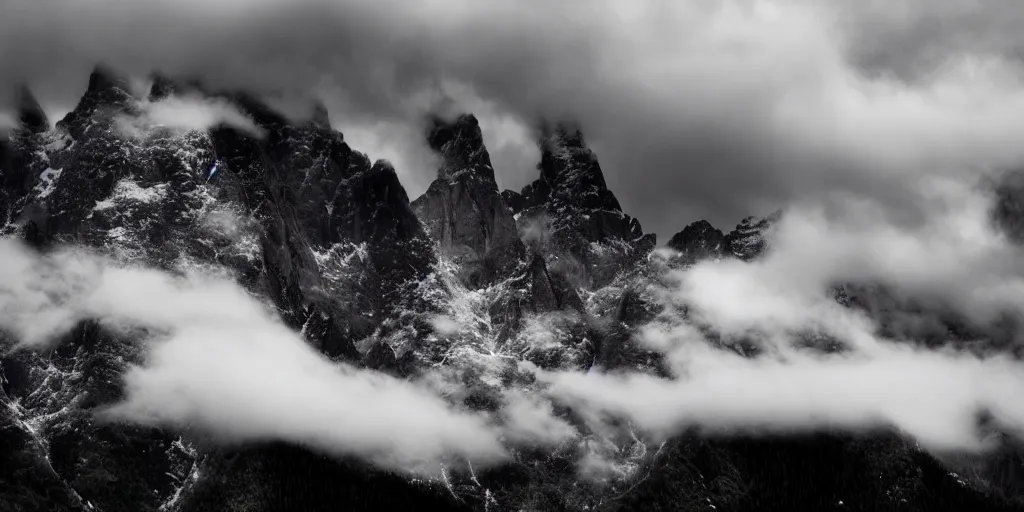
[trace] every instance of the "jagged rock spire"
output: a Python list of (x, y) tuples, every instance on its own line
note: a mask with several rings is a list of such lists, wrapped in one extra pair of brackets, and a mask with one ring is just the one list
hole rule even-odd
[(18, 117), (21, 127), (34, 133), (39, 133), (49, 129), (49, 121), (45, 113), (33, 94), (27, 86), (23, 85), (18, 88), (16, 95), (18, 108)]
[(683, 264), (692, 264), (702, 260), (724, 257), (733, 257), (748, 261), (755, 259), (762, 255), (768, 247), (767, 232), (781, 217), (783, 212), (779, 211), (762, 218), (747, 216), (729, 233), (725, 234), (705, 220), (694, 222), (672, 237), (667, 244), (668, 247), (680, 252)]
[(513, 215), (501, 199), (488, 153), (485, 147), (478, 120), (472, 114), (464, 114), (450, 120), (434, 117), (427, 133), (427, 142), (442, 158), (437, 178), (425, 193), (413, 203), (413, 207), (442, 251), (462, 265), (464, 283), (473, 287), (486, 285), (497, 279), (507, 278), (517, 268), (525, 253), (525, 248), (519, 238)]
[(88, 85), (87, 94), (91, 93), (96, 94), (102, 93), (111, 89), (119, 89), (123, 91), (128, 91), (130, 87), (127, 78), (120, 73), (105, 64), (98, 64), (93, 70), (90, 75)]
[(205, 88), (202, 83), (197, 80), (178, 77), (172, 77), (159, 72), (155, 72), (150, 75), (152, 82), (148, 96), (149, 101), (158, 101), (173, 95), (194, 94), (201, 95), (210, 93)]
[(609, 190), (596, 155), (587, 145), (579, 126), (570, 122), (542, 122), (540, 128), (541, 161), (538, 166), (540, 178), (524, 188), (521, 194), (509, 191), (503, 193), (504, 201), (517, 212), (520, 228), (533, 232), (540, 226), (551, 235), (534, 238), (551, 247), (534, 248), (543, 253), (559, 252), (576, 262), (581, 270), (578, 284), (582, 286), (602, 286), (622, 270), (654, 248), (656, 242), (654, 234), (645, 235), (639, 222), (624, 213), (614, 194)]
[(493, 182), (495, 178), (489, 155), (484, 145), (482, 134), (477, 118), (471, 114), (463, 114), (452, 120), (446, 120), (440, 117), (432, 117), (426, 140), (430, 147), (442, 157), (442, 164), (438, 174), (440, 179), (454, 179), (461, 173), (471, 173), (480, 179)]
[(100, 64), (94, 69), (89, 78), (87, 90), (74, 110), (57, 123), (57, 126), (66, 130), (76, 138), (81, 138), (95, 116), (101, 111), (108, 113), (127, 112), (134, 108), (135, 100), (131, 95), (128, 79), (105, 65)]
[(156, 73), (151, 77), (153, 81), (148, 98), (151, 101), (158, 101), (178, 93), (180, 86), (178, 82), (163, 74)]
[(705, 220), (700, 220), (687, 226), (668, 241), (667, 246), (681, 253), (684, 263), (691, 264), (701, 260), (719, 258), (726, 249), (726, 237), (724, 233)]

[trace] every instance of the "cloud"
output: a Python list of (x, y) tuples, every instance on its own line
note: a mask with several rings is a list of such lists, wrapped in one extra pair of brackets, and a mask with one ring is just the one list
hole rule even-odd
[(469, 460), (481, 467), (501, 461), (508, 455), (499, 440), (500, 430), (481, 415), (458, 411), (438, 397), (409, 382), (327, 360), (275, 317), (271, 310), (232, 282), (214, 276), (190, 275), (180, 278), (146, 268), (121, 266), (82, 251), (68, 250), (45, 256), (36, 255), (11, 240), (0, 240), (0, 254), (5, 262), (0, 281), (0, 327), (28, 346), (44, 346), (84, 319), (98, 319), (112, 329), (145, 328), (150, 334), (145, 365), (130, 368), (125, 375), (126, 398), (105, 411), (105, 415), (148, 425), (193, 429), (230, 442), (285, 440), (339, 456), (356, 456), (393, 470), (433, 474), (446, 462), (456, 467)]
[(451, 316), (443, 315), (435, 315), (428, 320), (433, 329), (438, 333), (444, 336), (456, 335), (468, 328), (464, 324)]
[(544, 399), (534, 392), (528, 392), (521, 390), (509, 390), (504, 393), (507, 404), (502, 410), (505, 420), (505, 435), (511, 441), (518, 444), (532, 447), (539, 446), (555, 446), (574, 439), (578, 436), (577, 430), (565, 420), (557, 417), (554, 413), (552, 404)]
[(7, 131), (18, 127), (18, 124), (14, 116), (4, 112), (0, 111), (0, 135), (2, 135), (5, 139), (7, 135)]
[[(1016, 393), (1024, 383), (1024, 363), (991, 345), (980, 351), (956, 343), (944, 325), (940, 348), (928, 348), (911, 328), (896, 333), (897, 339), (883, 337), (878, 317), (838, 303), (833, 290), (840, 285), (880, 286), (924, 306), (921, 317), (950, 310), (974, 323), (979, 341), (987, 342), (1002, 314), (1024, 319), (1024, 253), (997, 229), (991, 218), (992, 199), (983, 189), (958, 180), (936, 179), (912, 197), (926, 212), (920, 219), (894, 216), (857, 196), (794, 204), (770, 233), (770, 252), (751, 263), (733, 259), (708, 260), (668, 274), (656, 294), (666, 308), (659, 318), (637, 330), (636, 342), (663, 355), (672, 377), (661, 377), (625, 369), (614, 373), (533, 370), (555, 403), (571, 408), (593, 432), (614, 432), (624, 419), (655, 442), (693, 429), (705, 435), (768, 435), (840, 430), (862, 432), (893, 429), (935, 452), (982, 451), (996, 446), (993, 429), (1024, 439), (1024, 408)], [(741, 355), (736, 344), (753, 342), (761, 349), (755, 356)], [(841, 348), (827, 343), (807, 344), (815, 338), (836, 341)]]
[(692, 350), (687, 376), (672, 380), (638, 374), (624, 375), (565, 373), (541, 374), (541, 378), (550, 383), (552, 398), (571, 407), (626, 418), (644, 432), (663, 439), (694, 427), (705, 435), (754, 434), (788, 434), (835, 429), (861, 431), (894, 428), (932, 450), (979, 451), (992, 446), (978, 423), (983, 413), (991, 413), (997, 424), (1019, 436), (1024, 432), (1024, 411), (1016, 392), (1024, 382), (1024, 367), (1005, 358), (978, 359), (970, 356), (916, 351), (894, 347), (883, 357), (803, 356), (784, 361), (769, 359), (752, 359), (706, 347)]
[(535, 150), (524, 135), (540, 115), (579, 119), (625, 209), (665, 238), (698, 217), (728, 225), (746, 214), (768, 212), (789, 201), (839, 190), (879, 198), (886, 209), (909, 212), (918, 207), (899, 198), (921, 175), (971, 173), (1021, 164), (1024, 127), (1024, 89), (1021, 78), (1022, 18), (1013, 1), (893, 2), (750, 0), (678, 2), (615, 0), (558, 2), (440, 0), (426, 3), (406, 1), (239, 0), (216, 2), (154, 0), (128, 8), (110, 0), (55, 5), (56, 0), (0, 6), (0, 45), (25, 49), (0, 56), (4, 76), (28, 81), (53, 102), (73, 103), (93, 62), (100, 59), (134, 74), (145, 74), (153, 68), (204, 78), (214, 86), (245, 86), (270, 94), (325, 95), (336, 123), (349, 131), (370, 131), (408, 164), (407, 185), (413, 197), (423, 190), (435, 172), (417, 135), (422, 113), (447, 97), (471, 110), (485, 105), (492, 113), (480, 116), (501, 185), (517, 189), (535, 177)]
[(222, 99), (193, 96), (170, 96), (154, 102), (140, 100), (139, 105), (140, 113), (136, 116), (122, 116), (117, 119), (117, 125), (123, 134), (136, 138), (144, 136), (155, 128), (169, 128), (174, 130), (205, 131), (220, 125), (231, 126), (260, 138), (264, 135), (263, 130), (258, 127), (253, 120), (227, 101)]

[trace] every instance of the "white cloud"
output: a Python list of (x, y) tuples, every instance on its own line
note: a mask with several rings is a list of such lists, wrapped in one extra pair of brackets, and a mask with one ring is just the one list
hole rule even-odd
[(861, 431), (893, 427), (931, 450), (982, 450), (988, 446), (977, 422), (982, 411), (992, 413), (998, 425), (1018, 435), (1024, 433), (1024, 408), (1016, 393), (1024, 383), (1024, 367), (1005, 358), (979, 359), (967, 356), (889, 347), (884, 356), (863, 357), (840, 355), (822, 356), (800, 355), (785, 361), (773, 359), (753, 359), (704, 347), (690, 352), (688, 374), (673, 381), (639, 374), (625, 375), (563, 373), (539, 374), (551, 385), (550, 394), (557, 400), (575, 408), (624, 417), (634, 422), (640, 430), (665, 438), (696, 426), (705, 434), (764, 433), (792, 433), (835, 429)]
[(564, 420), (555, 416), (552, 404), (545, 399), (537, 395), (535, 391), (517, 390), (509, 390), (504, 393), (506, 404), (502, 410), (502, 414), (504, 418), (504, 434), (512, 442), (528, 446), (556, 446), (577, 437), (578, 433), (574, 427)]
[(468, 327), (451, 316), (443, 315), (437, 315), (430, 318), (429, 322), (436, 332), (444, 336), (448, 336), (458, 334), (466, 329)]
[(45, 257), (36, 256), (11, 240), (0, 240), (0, 254), (5, 262), (0, 281), (0, 327), (16, 335), (23, 343), (39, 346), (68, 331), (78, 319), (95, 318), (113, 327), (143, 327), (152, 331), (145, 365), (131, 368), (125, 376), (127, 398), (107, 410), (106, 414), (140, 423), (194, 429), (231, 441), (282, 440), (305, 445), (331, 454), (358, 456), (389, 469), (422, 473), (438, 472), (442, 461), (457, 466), (468, 460), (481, 467), (504, 459), (507, 453), (499, 441), (499, 430), (480, 415), (456, 411), (442, 399), (406, 381), (328, 361), (274, 317), (271, 310), (233, 283), (214, 276), (194, 275), (177, 278), (153, 269), (120, 266), (84, 252), (68, 250)]

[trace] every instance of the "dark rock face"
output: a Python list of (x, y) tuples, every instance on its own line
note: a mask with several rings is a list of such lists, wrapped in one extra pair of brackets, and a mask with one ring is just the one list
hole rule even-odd
[(726, 244), (728, 253), (742, 260), (749, 261), (763, 254), (767, 247), (766, 233), (781, 216), (781, 212), (776, 212), (764, 218), (745, 217), (737, 227), (726, 236)]
[(57, 127), (66, 131), (76, 140), (91, 139), (97, 132), (109, 128), (106, 124), (114, 114), (132, 111), (134, 105), (134, 99), (131, 94), (127, 79), (121, 76), (116, 72), (103, 66), (98, 66), (90, 76), (87, 90), (74, 110), (58, 123)]
[(644, 234), (638, 221), (623, 213), (615, 195), (608, 189), (596, 156), (586, 145), (579, 130), (567, 124), (544, 126), (540, 143), (542, 155), (539, 167), (541, 175), (537, 181), (525, 187), (520, 195), (510, 192), (504, 194), (505, 200), (516, 212), (518, 225), (525, 242), (543, 254), (560, 254), (571, 263), (566, 270), (579, 287), (598, 288), (610, 282), (621, 271), (645, 256), (656, 244), (655, 234)]
[(551, 272), (543, 257), (535, 255), (531, 263), (529, 269), (531, 292), (531, 309), (536, 312), (555, 311), (569, 308), (577, 310), (583, 310), (582, 299), (564, 276), (555, 272)]
[(525, 208), (526, 204), (524, 196), (518, 192), (510, 190), (505, 190), (501, 192), (501, 197), (505, 205), (511, 211), (513, 215), (517, 214)]
[(507, 207), (498, 191), (494, 171), (484, 144), (477, 119), (471, 115), (462, 115), (451, 123), (436, 118), (428, 136), (429, 145), (443, 158), (437, 177), (423, 196), (413, 202), (413, 207), (433, 238), (438, 242), (442, 253), (452, 258), (462, 271), (460, 277), (464, 284), (472, 288), (484, 286), (508, 278), (520, 268), (525, 252), (525, 247), (519, 237), (511, 210)]
[(670, 239), (667, 244), (668, 247), (680, 252), (685, 263), (691, 264), (704, 259), (713, 259), (722, 256), (727, 248), (725, 235), (704, 219), (689, 225)]
[(610, 511), (702, 509), (713, 505), (716, 510), (786, 510), (795, 505), (810, 510), (952, 511), (969, 510), (1018, 510), (1013, 503), (991, 498), (960, 483), (934, 459), (909, 447), (904, 441), (887, 436), (857, 438), (835, 435), (819, 435), (799, 438), (770, 440), (740, 439), (725, 441), (703, 441), (696, 439), (674, 441), (646, 478), (634, 490), (603, 508)]
[(413, 211), (406, 193), (393, 167), (388, 162), (378, 161), (372, 167), (356, 174), (342, 182), (334, 198), (331, 219), (331, 244), (341, 244), (347, 247), (365, 247), (369, 254), (368, 265), (363, 269), (371, 271), (359, 278), (365, 281), (369, 279), (364, 286), (365, 293), (371, 292), (369, 301), (374, 315), (384, 319), (389, 312), (415, 307), (407, 302), (415, 298), (405, 291), (408, 285), (424, 278), (434, 263), (434, 257), (429, 239)]
[(745, 261), (751, 261), (763, 255), (768, 246), (768, 231), (781, 217), (781, 211), (764, 218), (746, 217), (729, 234), (724, 234), (704, 219), (689, 225), (670, 239), (666, 246), (679, 252), (680, 263), (688, 265), (707, 259), (714, 259), (727, 256), (738, 258)]
[(997, 182), (993, 184), (994, 206), (992, 213), (992, 218), (997, 228), (1003, 230), (1015, 243), (1024, 243), (1024, 171), (1008, 173)]

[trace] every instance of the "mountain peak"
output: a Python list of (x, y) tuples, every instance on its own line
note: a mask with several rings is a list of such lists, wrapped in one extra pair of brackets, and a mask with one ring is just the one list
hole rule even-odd
[(31, 91), (27, 86), (23, 85), (18, 88), (17, 94), (18, 116), (19, 122), (22, 127), (34, 133), (38, 133), (49, 129), (49, 121), (45, 113)]
[(119, 89), (124, 92), (128, 92), (130, 89), (128, 79), (121, 74), (105, 64), (102, 63), (95, 66), (89, 78), (87, 93), (92, 93), (97, 94), (112, 89)]
[(473, 287), (481, 286), (509, 276), (515, 269), (525, 250), (518, 236), (512, 213), (503, 202), (498, 190), (494, 173), (477, 118), (471, 114), (463, 114), (451, 119), (434, 116), (427, 134), (427, 143), (443, 158), (436, 178), (425, 194), (413, 202), (413, 208), (443, 252), (462, 265), (464, 271), (461, 277), (464, 283)]
[(428, 132), (428, 144), (436, 151), (441, 152), (446, 144), (454, 140), (465, 138), (483, 140), (478, 120), (473, 114), (463, 113), (450, 120), (437, 115), (431, 117)]
[(540, 180), (532, 185), (532, 189), (524, 189), (523, 196), (550, 194), (555, 202), (573, 205), (586, 208), (615, 211), (621, 211), (621, 207), (617, 199), (608, 189), (601, 167), (595, 154), (586, 144), (581, 129), (574, 123), (570, 122), (542, 123), (540, 140), (541, 160), (539, 167), (541, 173)]
[(691, 264), (704, 259), (714, 259), (722, 255), (727, 243), (725, 234), (706, 220), (701, 220), (690, 224), (681, 231), (673, 236), (667, 243), (668, 247), (681, 253), (685, 263)]
[(489, 155), (485, 147), (479, 121), (471, 114), (462, 114), (451, 120), (435, 116), (431, 120), (427, 136), (428, 145), (442, 157), (442, 164), (438, 172), (439, 179), (457, 179), (464, 176), (473, 176), (494, 182), (494, 172)]
[(394, 175), (397, 176), (397, 172), (393, 164), (389, 160), (385, 159), (377, 159), (373, 164), (369, 172), (372, 174), (378, 174), (378, 173)]
[(542, 144), (551, 144), (565, 148), (585, 148), (586, 145), (581, 128), (577, 122), (573, 121), (564, 121), (553, 122), (545, 120), (541, 122), (540, 131)]
[[(94, 120), (97, 113), (101, 111), (108, 113), (129, 111), (134, 108), (135, 100), (130, 92), (130, 87), (126, 78), (106, 65), (101, 64), (96, 66), (90, 75), (87, 90), (73, 111), (68, 114), (56, 125), (69, 131), (74, 138), (81, 138), (90, 125), (90, 120)], [(113, 115), (106, 115), (107, 122), (111, 120)]]
[(688, 265), (703, 260), (731, 256), (747, 261), (760, 257), (768, 247), (766, 232), (781, 219), (782, 212), (778, 211), (762, 218), (747, 215), (734, 229), (726, 234), (704, 219), (687, 226), (668, 241), (667, 246), (681, 253), (683, 262)]
[(523, 188), (522, 194), (504, 193), (504, 200), (516, 210), (520, 227), (527, 228), (541, 220), (550, 225), (551, 236), (547, 240), (555, 246), (554, 250), (584, 263), (577, 282), (595, 288), (608, 283), (620, 271), (654, 248), (656, 241), (654, 234), (644, 234), (639, 222), (624, 213), (616, 197), (608, 188), (596, 155), (586, 144), (581, 128), (574, 122), (545, 122), (541, 123), (538, 143), (541, 149), (540, 178)]

